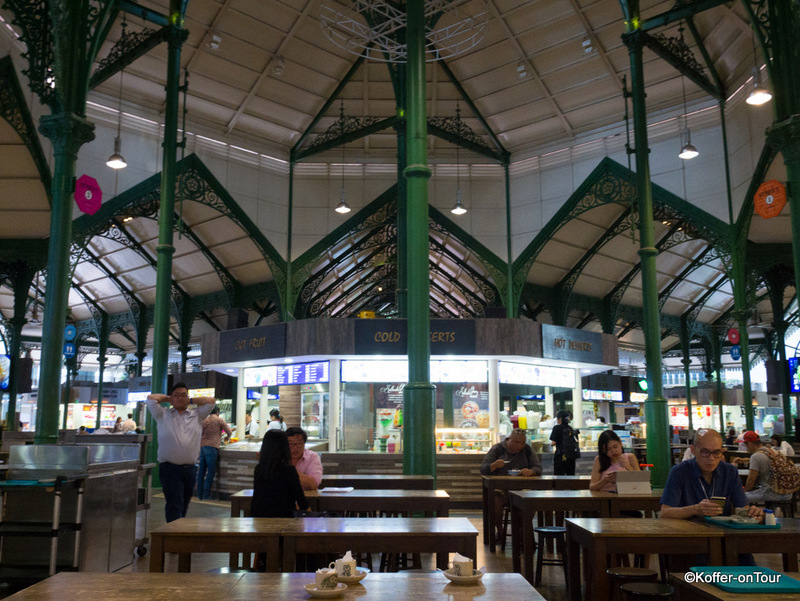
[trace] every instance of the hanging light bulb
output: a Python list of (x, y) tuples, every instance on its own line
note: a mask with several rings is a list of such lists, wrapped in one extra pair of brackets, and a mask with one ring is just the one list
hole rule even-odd
[(345, 191), (344, 187), (341, 188), (340, 203), (336, 206), (335, 210), (337, 213), (344, 214), (351, 212), (351, 209), (347, 203), (345, 197)]
[[(336, 213), (345, 214), (349, 213), (351, 209), (346, 201), (345, 182), (345, 177), (344, 173), (345, 165), (345, 152), (344, 143), (342, 140), (342, 151), (341, 178), (340, 201), (335, 208)], [(340, 138), (343, 138), (344, 130), (344, 116), (343, 101), (341, 101), (340, 108)]]
[(113, 169), (121, 169), (126, 167), (127, 163), (123, 157), (120, 152), (121, 148), (121, 144), (120, 137), (116, 136), (114, 144), (114, 153), (110, 156), (106, 162), (107, 166)]
[(759, 106), (764, 104), (772, 99), (771, 93), (764, 87), (760, 86), (760, 71), (757, 64), (756, 48), (754, 35), (751, 31), (751, 38), (753, 50), (754, 65), (753, 72), (754, 89), (751, 91), (746, 100), (747, 103), (753, 106)]
[(687, 143), (682, 147), (678, 157), (684, 160), (689, 160), (694, 158), (698, 156), (699, 152), (696, 147), (691, 144), (690, 131), (687, 127), (687, 136), (688, 134)]
[(461, 192), (460, 188), (457, 192), (457, 197), (456, 202), (452, 209), (451, 208), (451, 213), (458, 215), (462, 215), (466, 213), (467, 209), (463, 206), (461, 196)]
[[(122, 111), (121, 111), (123, 87), (123, 82), (124, 68), (120, 72), (119, 100), (118, 103), (118, 121), (117, 134), (114, 143), (114, 151), (105, 164), (112, 169), (121, 169), (126, 167), (127, 163), (121, 153), (121, 137), (120, 139), (121, 129)], [(125, 37), (127, 24), (123, 18), (122, 27), (121, 39)]]
[[(456, 161), (457, 183), (456, 202), (450, 212), (456, 216), (466, 214), (467, 210), (462, 203), (460, 184), (460, 166), (459, 153), (460, 145), (456, 142)], [(460, 134), (460, 108), (457, 104), (456, 115), (456, 120), (457, 130)]]
[[(683, 95), (684, 121), (685, 129), (687, 136), (686, 144), (683, 145), (678, 155), (682, 160), (689, 160), (699, 156), (699, 151), (691, 143), (691, 134), (690, 129), (688, 126), (688, 115), (685, 86), (685, 77), (681, 76)], [(680, 30), (682, 38), (682, 25)]]

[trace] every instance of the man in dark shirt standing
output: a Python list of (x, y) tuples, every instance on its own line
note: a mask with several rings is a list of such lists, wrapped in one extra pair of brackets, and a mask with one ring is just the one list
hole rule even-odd
[[(484, 458), (480, 468), (481, 475), (507, 476), (510, 470), (520, 470), (519, 475), (524, 477), (539, 476), (543, 475), (539, 455), (526, 443), (526, 431), (516, 428), (503, 442), (494, 445), (488, 452)], [(503, 541), (502, 522), (503, 510), (508, 502), (507, 491), (496, 490), (496, 495), (494, 501), (495, 523), (498, 529), (498, 539)]]

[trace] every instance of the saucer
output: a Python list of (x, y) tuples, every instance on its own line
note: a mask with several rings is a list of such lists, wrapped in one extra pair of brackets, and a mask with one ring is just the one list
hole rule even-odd
[(342, 595), (347, 588), (347, 585), (342, 583), (338, 583), (335, 589), (319, 589), (316, 587), (316, 583), (309, 583), (304, 586), (305, 591), (313, 598), (334, 598)]
[(355, 575), (349, 577), (337, 576), (338, 582), (344, 583), (351, 584), (357, 583), (364, 579), (368, 573), (370, 573), (369, 569), (361, 567), (357, 567)]
[(462, 585), (468, 585), (477, 584), (480, 580), (484, 574), (481, 570), (473, 570), (473, 574), (470, 576), (459, 576), (452, 574), (449, 569), (443, 572), (443, 573), (449, 580), (455, 584)]

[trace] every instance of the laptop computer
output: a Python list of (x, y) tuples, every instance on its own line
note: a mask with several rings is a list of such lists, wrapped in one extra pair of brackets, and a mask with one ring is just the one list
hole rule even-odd
[(621, 495), (640, 494), (648, 494), (652, 492), (650, 480), (650, 471), (617, 471), (616, 482), (617, 493)]

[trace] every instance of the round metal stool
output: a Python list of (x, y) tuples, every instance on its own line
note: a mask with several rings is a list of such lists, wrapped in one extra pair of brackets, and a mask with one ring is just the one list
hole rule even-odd
[(608, 576), (609, 590), (609, 599), (616, 601), (620, 598), (620, 586), (624, 584), (642, 582), (656, 582), (658, 578), (657, 572), (650, 569), (633, 567), (620, 566), (611, 568), (605, 572)]
[(620, 587), (626, 601), (668, 601), (672, 599), (674, 591), (673, 587), (665, 584), (645, 582), (645, 583), (640, 582), (625, 584)]

